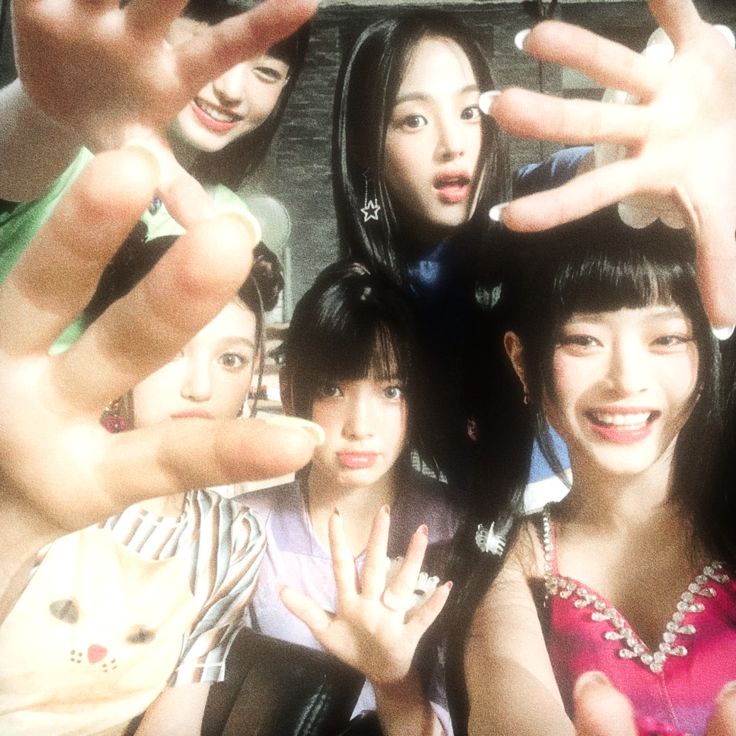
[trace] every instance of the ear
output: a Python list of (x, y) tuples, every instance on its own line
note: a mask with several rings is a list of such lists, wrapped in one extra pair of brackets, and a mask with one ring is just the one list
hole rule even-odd
[(282, 367), (279, 372), (279, 387), (282, 406), (285, 414), (292, 416), (295, 416), (295, 412), (293, 398), (293, 387), (291, 373), (287, 368)]
[(522, 385), (525, 395), (528, 395), (528, 387), (525, 378), (523, 347), (522, 343), (518, 335), (511, 331), (507, 331), (504, 336), (504, 345), (506, 353), (509, 358), (514, 369)]

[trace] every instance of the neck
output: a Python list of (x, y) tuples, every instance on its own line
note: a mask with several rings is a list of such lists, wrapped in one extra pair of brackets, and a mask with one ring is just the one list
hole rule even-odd
[(680, 515), (675, 504), (670, 502), (673, 480), (673, 444), (659, 459), (642, 473), (627, 475), (601, 471), (600, 467), (584, 462), (576, 462), (573, 456), (571, 464), (573, 482), (572, 489), (560, 506), (563, 520), (578, 522), (596, 527), (602, 530), (633, 529), (651, 524), (656, 520)]
[(329, 517), (336, 508), (343, 519), (343, 526), (349, 545), (354, 556), (358, 555), (365, 549), (369, 536), (373, 518), (382, 505), (392, 505), (396, 499), (403, 470), (397, 462), (393, 467), (374, 484), (354, 487), (339, 485), (333, 479), (316, 467), (310, 468), (307, 483), (308, 510), (314, 531), (318, 539), (327, 547), (329, 546), (327, 524)]

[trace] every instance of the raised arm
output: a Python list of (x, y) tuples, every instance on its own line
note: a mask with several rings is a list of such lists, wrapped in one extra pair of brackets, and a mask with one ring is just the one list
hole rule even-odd
[(113, 435), (101, 427), (99, 420), (103, 407), (176, 353), (180, 346), (216, 315), (246, 277), (255, 240), (253, 224), (238, 215), (223, 215), (191, 227), (139, 286), (105, 312), (69, 351), (51, 358), (47, 348), (88, 301), (106, 262), (146, 207), (157, 184), (157, 163), (147, 150), (135, 147), (99, 155), (67, 194), (0, 289), (0, 532), (0, 622), (26, 579), (29, 564), (39, 547), (60, 535), (104, 519), (139, 500), (193, 488), (281, 475), (308, 462), (316, 439), (310, 428), (290, 428), (253, 420), (214, 421), (189, 419)]
[(182, 0), (133, 0), (121, 8), (116, 0), (13, 0), (12, 25), (19, 81), (4, 90), (0, 110), (0, 172), (0, 199), (26, 201), (40, 195), (72, 158), (82, 143), (97, 151), (114, 148), (133, 137), (162, 132), (170, 121), (209, 80), (215, 78), (240, 61), (265, 50), (303, 24), (316, 10), (316, 0), (266, 0), (246, 13), (225, 20), (181, 44), (172, 46), (166, 39), (169, 26), (186, 3)]
[(309, 598), (295, 590), (284, 587), (281, 598), (291, 612), (309, 626), (315, 637), (324, 647), (351, 666), (361, 671), (373, 686), (376, 694), (377, 712), (384, 732), (389, 736), (429, 736), (442, 734), (443, 730), (411, 665), (419, 640), (443, 608), (450, 591), (450, 584), (441, 585), (419, 606), (412, 608), (413, 596), (427, 544), (427, 528), (420, 528), (412, 537), (404, 560), (395, 578), (387, 583), (388, 561), (386, 555), (389, 526), (389, 511), (385, 508), (376, 513), (368, 545), (365, 564), (360, 585), (356, 582), (355, 563), (344, 535), (340, 515), (333, 513), (329, 522), (330, 543), (337, 590), (337, 611), (330, 615)]
[(671, 197), (696, 239), (698, 279), (705, 307), (714, 326), (736, 323), (736, 102), (736, 53), (721, 32), (701, 20), (691, 0), (649, 0), (651, 10), (674, 44), (675, 56), (669, 64), (647, 58), (582, 29), (554, 21), (537, 25), (524, 43), (524, 49), (538, 58), (579, 69), (606, 87), (627, 91), (640, 101), (636, 105), (622, 105), (558, 99), (519, 89), (509, 89), (493, 100), (491, 114), (508, 130), (521, 136), (560, 141), (564, 143), (610, 143), (623, 146), (627, 154), (623, 159), (581, 175), (562, 187), (517, 200), (502, 210), (503, 222), (514, 230), (540, 230), (580, 217), (602, 207), (641, 193)]

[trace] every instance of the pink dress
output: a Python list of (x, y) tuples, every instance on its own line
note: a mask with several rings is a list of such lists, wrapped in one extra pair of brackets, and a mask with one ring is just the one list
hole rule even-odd
[(545, 508), (543, 516), (543, 538), (545, 562), (545, 584), (549, 621), (547, 647), (558, 684), (568, 712), (572, 712), (572, 689), (578, 676), (589, 670), (600, 670), (631, 700), (638, 718), (640, 733), (684, 733), (694, 736), (703, 736), (717, 695), (724, 684), (736, 678), (736, 583), (720, 563), (714, 562), (704, 567), (683, 593), (656, 650), (652, 651), (644, 644), (622, 615), (603, 597), (582, 583), (561, 574), (558, 568), (555, 537), (549, 513)]

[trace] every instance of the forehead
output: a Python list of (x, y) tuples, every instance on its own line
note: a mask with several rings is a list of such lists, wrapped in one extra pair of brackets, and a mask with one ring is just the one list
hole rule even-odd
[(405, 95), (426, 94), (437, 96), (444, 94), (455, 94), (467, 87), (477, 88), (477, 81), (468, 57), (459, 44), (450, 38), (435, 36), (425, 36), (417, 43), (408, 56), (398, 93), (398, 99)]
[(240, 341), (255, 344), (256, 320), (254, 313), (239, 301), (232, 300), (217, 315), (194, 336), (189, 344), (200, 347), (217, 346), (224, 341)]

